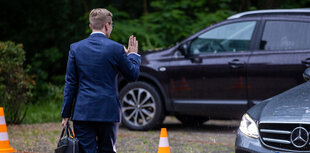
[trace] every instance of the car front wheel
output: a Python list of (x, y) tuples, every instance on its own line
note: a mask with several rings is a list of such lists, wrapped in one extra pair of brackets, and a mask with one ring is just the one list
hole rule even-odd
[(122, 108), (122, 123), (128, 128), (132, 130), (147, 130), (152, 129), (156, 127), (161, 124), (164, 118), (164, 110), (162, 104), (161, 99), (157, 91), (154, 87), (147, 83), (139, 81), (130, 83), (123, 88), (120, 93), (120, 97)]

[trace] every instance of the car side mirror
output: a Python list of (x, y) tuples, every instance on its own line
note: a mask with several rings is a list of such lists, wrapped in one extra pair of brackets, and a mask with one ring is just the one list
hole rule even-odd
[(187, 57), (189, 56), (189, 52), (188, 45), (189, 47), (188, 43), (185, 43), (181, 44), (178, 48), (182, 55), (185, 55), (183, 56)]
[(308, 68), (304, 71), (303, 76), (303, 77), (305, 81), (309, 81), (310, 79), (310, 68)]

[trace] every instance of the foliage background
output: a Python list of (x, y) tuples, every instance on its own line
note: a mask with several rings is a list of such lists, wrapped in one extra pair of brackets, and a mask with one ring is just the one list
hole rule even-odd
[[(88, 14), (91, 9), (101, 7), (106, 8), (114, 14), (113, 20), (115, 24), (111, 37), (114, 40), (126, 45), (129, 36), (132, 34), (136, 35), (139, 42), (139, 51), (153, 50), (157, 48), (164, 48), (172, 46), (181, 41), (190, 35), (210, 25), (220, 21), (236, 13), (251, 10), (262, 9), (285, 8), (305, 8), (310, 6), (310, 0), (301, 0), (297, 1), (293, 0), (78, 0), (80, 1), (72, 0), (15, 0), (13, 1), (0, 1), (0, 41), (5, 41), (9, 40), (14, 42), (23, 44), (26, 54), (26, 61), (23, 66), (29, 70), (27, 73), (35, 78), (36, 85), (32, 93), (33, 96), (29, 110), (33, 108), (32, 112), (41, 110), (43, 109), (34, 110), (38, 107), (44, 107), (49, 108), (50, 103), (54, 105), (55, 110), (45, 110), (55, 112), (54, 119), (48, 119), (54, 121), (58, 121), (57, 117), (60, 113), (60, 109), (62, 96), (62, 90), (64, 83), (64, 77), (69, 47), (70, 44), (85, 38), (89, 35), (91, 31), (88, 27)], [(32, 120), (28, 113), (25, 121), (28, 123), (37, 122)], [(33, 118), (46, 118), (44, 113), (40, 115), (33, 115)]]
[(23, 121), (27, 108), (26, 106), (30, 101), (32, 97), (32, 93), (31, 91), (35, 85), (35, 83), (31, 76), (29, 76), (23, 68), (23, 63), (25, 59), (25, 53), (23, 49), (21, 44), (16, 45), (15, 43), (9, 41), (5, 42), (0, 42), (0, 98), (1, 96), (0, 106), (5, 108), (7, 116), (7, 123), (19, 123)]

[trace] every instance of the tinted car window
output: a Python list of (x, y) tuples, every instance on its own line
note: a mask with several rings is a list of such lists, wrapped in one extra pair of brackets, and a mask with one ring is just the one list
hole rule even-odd
[(192, 42), (190, 49), (192, 54), (210, 53), (227, 52), (232, 52), (243, 51), (248, 50), (250, 42), (256, 23), (256, 21), (249, 21), (247, 22), (241, 22), (224, 25), (213, 29), (206, 32), (202, 34)]
[(299, 50), (310, 49), (310, 42), (309, 44), (310, 36), (310, 23), (304, 22), (279, 21), (267, 21), (265, 27), (262, 39), (260, 45), (260, 49), (263, 50)]

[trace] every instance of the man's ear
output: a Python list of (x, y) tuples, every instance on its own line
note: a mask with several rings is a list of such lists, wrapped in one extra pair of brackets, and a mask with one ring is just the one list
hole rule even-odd
[(107, 30), (108, 32), (108, 23), (106, 23), (104, 27), (106, 32)]
[(92, 31), (93, 28), (91, 24), (89, 24), (89, 27)]

